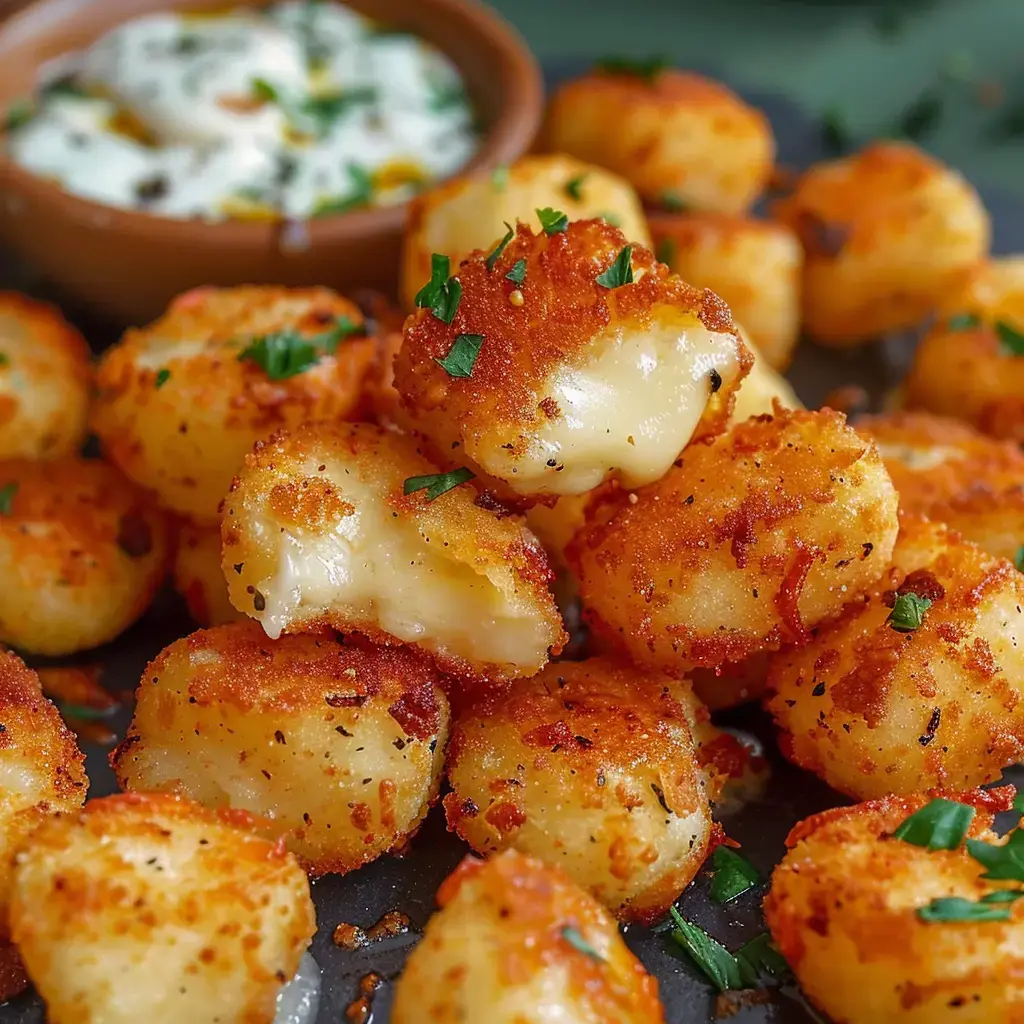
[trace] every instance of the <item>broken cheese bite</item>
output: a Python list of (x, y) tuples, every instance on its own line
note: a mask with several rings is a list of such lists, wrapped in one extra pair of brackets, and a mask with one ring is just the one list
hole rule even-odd
[(226, 499), (223, 516), (223, 568), (233, 606), (260, 621), (270, 637), (324, 627), (359, 632), (380, 643), (411, 643), (434, 654), (443, 667), (456, 672), (507, 678), (534, 674), (568, 640), (548, 584), (551, 573), (544, 551), (520, 520), (478, 505), (466, 470), (443, 474), (422, 455), (413, 440), (368, 424), (310, 425), (257, 446)]
[(476, 251), (449, 276), (447, 261), (437, 261), (435, 276), (420, 295), (420, 308), (406, 323), (402, 347), (395, 361), (395, 381), (408, 422), (432, 443), (437, 454), (501, 482), (498, 489), (530, 501), (587, 491), (614, 477), (631, 487), (659, 479), (688, 441), (724, 430), (736, 388), (753, 363), (724, 302), (711, 292), (689, 286), (606, 221), (569, 222), (555, 210), (545, 212), (546, 230), (536, 233), (521, 223), (490, 252)]

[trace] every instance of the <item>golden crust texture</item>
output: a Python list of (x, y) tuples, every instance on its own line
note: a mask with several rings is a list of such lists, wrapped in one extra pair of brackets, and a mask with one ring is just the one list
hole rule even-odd
[[(988, 435), (1024, 443), (1024, 360), (1001, 341), (998, 325), (1003, 324), (1017, 332), (1024, 331), (1024, 257), (1018, 256), (988, 261), (974, 269), (963, 287), (950, 293), (942, 302), (940, 318), (918, 347), (904, 386), (907, 406), (966, 421)], [(974, 324), (964, 324), (965, 317), (977, 318)]]
[(83, 337), (62, 316), (56, 308), (15, 292), (0, 292), (0, 460), (23, 459), (53, 459), (76, 452), (85, 439), (92, 377), (90, 351)]
[(750, 208), (766, 186), (773, 167), (775, 144), (770, 124), (762, 112), (748, 105), (723, 84), (691, 72), (669, 69), (647, 80), (639, 76), (593, 71), (559, 87), (550, 100), (543, 136), (546, 147), (604, 166), (632, 182), (644, 200), (656, 205), (670, 195), (690, 209), (740, 215)]
[(846, 425), (844, 416), (829, 410), (811, 412), (778, 410), (776, 417), (758, 417), (739, 424), (710, 444), (690, 445), (662, 481), (632, 493), (623, 493), (598, 508), (570, 547), (569, 557), (579, 576), (581, 596), (592, 626), (627, 650), (636, 662), (679, 673), (695, 666), (714, 667), (809, 637), (808, 630), (840, 609), (856, 592), (867, 589), (886, 567), (897, 532), (896, 496), (875, 448)]
[(654, 214), (649, 222), (654, 242), (652, 248), (670, 269), (692, 285), (709, 288), (729, 305), (733, 318), (749, 332), (757, 348), (772, 369), (782, 371), (788, 366), (798, 338), (800, 322), (800, 290), (804, 249), (793, 231), (781, 223), (746, 217), (696, 213), (686, 215)]
[(441, 909), (430, 919), (398, 982), (392, 1014), (392, 1024), (459, 1024), (485, 1021), (489, 1024), (538, 1024), (544, 1017), (584, 1024), (664, 1024), (665, 1019), (657, 994), (657, 984), (625, 945), (611, 916), (591, 897), (575, 886), (561, 870), (508, 850), (484, 863), (467, 857), (443, 884), (437, 896)]
[[(808, 646), (776, 655), (769, 671), (770, 710), (782, 732), (780, 746), (792, 761), (822, 777), (834, 788), (858, 799), (918, 792), (927, 786), (970, 787), (996, 779), (1004, 768), (1024, 757), (1024, 706), (1019, 682), (1024, 676), (1024, 579), (1007, 561), (987, 555), (944, 525), (904, 516), (890, 568), (869, 595), (850, 604), (836, 620), (820, 628)], [(894, 630), (888, 620), (898, 595), (911, 593), (931, 601), (919, 626), (906, 632)]]
[[(406, 322), (403, 345), (395, 361), (395, 382), (411, 425), (431, 441), (440, 457), (463, 463), (503, 483), (512, 494), (536, 500), (547, 495), (580, 494), (615, 476), (632, 486), (658, 479), (690, 438), (720, 433), (728, 419), (736, 386), (748, 371), (753, 358), (739, 337), (726, 305), (710, 291), (695, 289), (670, 273), (645, 247), (631, 247), (632, 281), (613, 288), (599, 282), (626, 247), (627, 237), (603, 220), (577, 221), (550, 235), (521, 225), (494, 262), (483, 250), (473, 253), (456, 271), (462, 298), (450, 326), (428, 309), (420, 309)], [(470, 376), (453, 376), (440, 364), (462, 336), (483, 337)], [(526, 268), (520, 285), (506, 277), (518, 265)]]
[[(755, 359), (749, 373), (742, 381), (736, 393), (734, 406), (730, 419), (730, 425), (740, 423), (754, 416), (773, 415), (777, 403), (786, 409), (801, 409), (805, 408), (786, 378), (773, 369), (752, 343), (748, 339), (747, 343)], [(741, 328), (741, 334), (746, 338)]]
[(168, 522), (150, 497), (104, 462), (69, 456), (50, 462), (12, 462), (0, 464), (0, 488), (11, 488), (8, 514), (0, 515), (0, 576), (5, 581), (0, 596), (0, 642), (36, 654), (61, 655), (92, 648), (115, 638), (144, 612), (165, 575), (170, 554)]
[(405, 480), (438, 474), (410, 439), (365, 423), (310, 426), (257, 447), (247, 461), (225, 504), (223, 522), (223, 567), (233, 605), (260, 621), (268, 633), (305, 632), (324, 626), (362, 634), (380, 643), (411, 643), (432, 653), (444, 667), (457, 673), (507, 678), (534, 674), (568, 640), (548, 584), (551, 572), (541, 547), (518, 519), (479, 503), (471, 486), (459, 485), (432, 499), (425, 488), (404, 495)]
[(126, 738), (110, 759), (123, 789), (178, 793), (211, 807), (228, 807), (252, 812), (271, 822), (266, 834), (281, 837), (312, 874), (350, 871), (403, 844), (417, 828), (438, 794), (448, 722), (448, 707), (438, 672), (428, 658), (411, 648), (355, 647), (329, 635), (289, 636), (270, 641), (257, 623), (249, 621), (199, 631), (168, 646), (146, 669), (138, 690), (135, 713)]
[(562, 154), (524, 156), (504, 171), (458, 177), (414, 198), (410, 204), (403, 244), (400, 293), (406, 309), (413, 309), (416, 294), (430, 276), (432, 253), (450, 255), (454, 267), (478, 248), (491, 248), (504, 232), (506, 223), (537, 223), (536, 209), (552, 208), (564, 211), (572, 219), (604, 218), (619, 228), (630, 241), (650, 247), (650, 235), (638, 196), (629, 182), (596, 165)]
[(708, 851), (712, 828), (708, 796), (685, 704), (678, 698), (685, 685), (601, 657), (551, 665), (533, 679), (517, 683), (507, 694), (483, 702), (455, 723), (447, 769), (453, 792), (443, 800), (449, 826), (483, 855), (510, 847), (559, 867), (622, 920), (650, 923), (658, 920), (698, 871)]
[(47, 1019), (54, 1024), (128, 1024), (142, 1020), (157, 1024), (180, 1024), (183, 1020), (227, 1024), (271, 1024), (278, 990), (294, 975), (316, 925), (307, 879), (291, 854), (255, 833), (253, 823), (245, 814), (209, 811), (173, 796), (126, 794), (91, 801), (81, 813), (49, 818), (17, 857), (10, 926), (31, 977), (47, 1005)]
[(173, 570), (174, 589), (184, 598), (190, 616), (198, 625), (206, 627), (244, 620), (246, 616), (233, 607), (229, 601), (226, 581), (221, 566), (221, 533), (219, 525), (199, 524), (184, 520), (178, 523)]
[(904, 820), (936, 796), (973, 805), (976, 809), (968, 837), (992, 843), (1000, 842), (993, 831), (993, 812), (1008, 809), (1014, 790), (1007, 788), (963, 793), (944, 791), (906, 797), (889, 797), (825, 811), (798, 824), (787, 839), (788, 853), (776, 869), (763, 908), (774, 942), (789, 962), (806, 996), (833, 1020), (845, 1024), (873, 1024), (894, 1020), (911, 1024), (1013, 1024), (1020, 1020), (1024, 999), (1019, 952), (1024, 932), (1024, 903), (1003, 904), (1011, 916), (1005, 921), (926, 922), (916, 912), (935, 899), (957, 897), (974, 902), (1005, 887), (980, 877), (984, 868), (963, 849), (935, 851), (890, 837)]
[(792, 195), (777, 203), (774, 215), (798, 234), (804, 244), (803, 327), (821, 343), (838, 346), (854, 345), (888, 332), (914, 327), (956, 287), (988, 252), (991, 230), (988, 216), (972, 186), (955, 172), (907, 142), (874, 142), (853, 156), (812, 166), (799, 180)]
[(872, 438), (878, 447), (898, 493), (901, 511), (946, 523), (988, 553), (1014, 561), (1024, 539), (1024, 455), (1016, 443), (992, 439), (957, 420), (916, 412), (900, 412), (861, 418), (855, 423), (858, 431)]
[(199, 288), (179, 296), (160, 319), (144, 328), (131, 330), (101, 358), (97, 373), (98, 395), (91, 423), (109, 458), (136, 482), (155, 491), (166, 508), (208, 523), (216, 521), (218, 506), (252, 443), (278, 430), (316, 419), (343, 419), (357, 415), (363, 379), (376, 357), (374, 339), (350, 336), (302, 373), (272, 380), (259, 364), (239, 356), (258, 337), (288, 329), (308, 338), (326, 333), (342, 316), (359, 325), (364, 317), (354, 304), (325, 288), (290, 289), (274, 286), (246, 286), (225, 289)]

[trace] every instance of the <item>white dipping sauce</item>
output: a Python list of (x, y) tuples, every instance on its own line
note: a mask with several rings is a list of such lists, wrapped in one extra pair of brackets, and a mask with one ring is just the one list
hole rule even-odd
[(276, 1011), (273, 1024), (312, 1024), (316, 1019), (319, 1004), (321, 984), (321, 971), (312, 954), (307, 951), (300, 962), (299, 968), (294, 978), (284, 985), (278, 996)]
[(458, 70), (439, 50), (410, 35), (390, 32), (340, 4), (315, 0), (289, 0), (262, 10), (242, 9), (215, 16), (159, 13), (127, 21), (86, 49), (45, 67), (33, 113), (9, 130), (8, 145), (12, 159), (36, 174), (58, 181), (67, 191), (106, 204), (174, 218), (243, 219), (301, 218), (400, 201), (464, 166), (478, 148), (471, 111)]

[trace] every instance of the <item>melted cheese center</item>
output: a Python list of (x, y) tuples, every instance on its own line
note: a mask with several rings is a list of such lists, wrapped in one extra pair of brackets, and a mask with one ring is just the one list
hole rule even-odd
[(591, 358), (581, 366), (560, 368), (549, 379), (537, 398), (557, 402), (558, 412), (530, 436), (526, 454), (511, 452), (501, 446), (507, 439), (496, 432), (485, 435), (471, 454), (487, 473), (504, 480), (520, 493), (582, 494), (617, 473), (625, 487), (638, 487), (661, 478), (693, 435), (712, 391), (715, 370), (722, 383), (729, 384), (738, 374), (738, 340), (733, 334), (709, 332), (692, 314), (665, 307), (655, 324), (645, 331), (619, 324), (594, 338)]
[(296, 976), (284, 985), (277, 998), (276, 1013), (272, 1024), (311, 1024), (315, 1021), (319, 1007), (321, 983), (321, 971), (312, 954), (307, 951), (302, 957)]

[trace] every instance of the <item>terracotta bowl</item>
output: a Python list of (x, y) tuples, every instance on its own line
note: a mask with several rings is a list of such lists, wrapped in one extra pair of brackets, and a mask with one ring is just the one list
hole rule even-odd
[[(24, 170), (0, 152), (0, 240), (74, 302), (121, 323), (141, 323), (158, 315), (172, 296), (199, 284), (278, 283), (288, 285), (325, 284), (346, 292), (363, 286), (394, 291), (406, 205), (346, 213), (297, 223), (177, 221), (109, 207), (68, 194), (59, 187)], [(542, 113), (543, 89), (538, 67), (516, 32), (476, 0), (347, 0), (351, 7), (430, 41), (447, 53), (459, 68), (485, 129), (481, 148), (466, 170), (485, 170), (516, 159), (531, 143)], [(55, 56), (84, 47), (116, 25), (132, 17), (160, 10), (225, 8), (224, 0), (33, 0), (0, 24), (0, 110), (31, 93), (39, 66)]]

